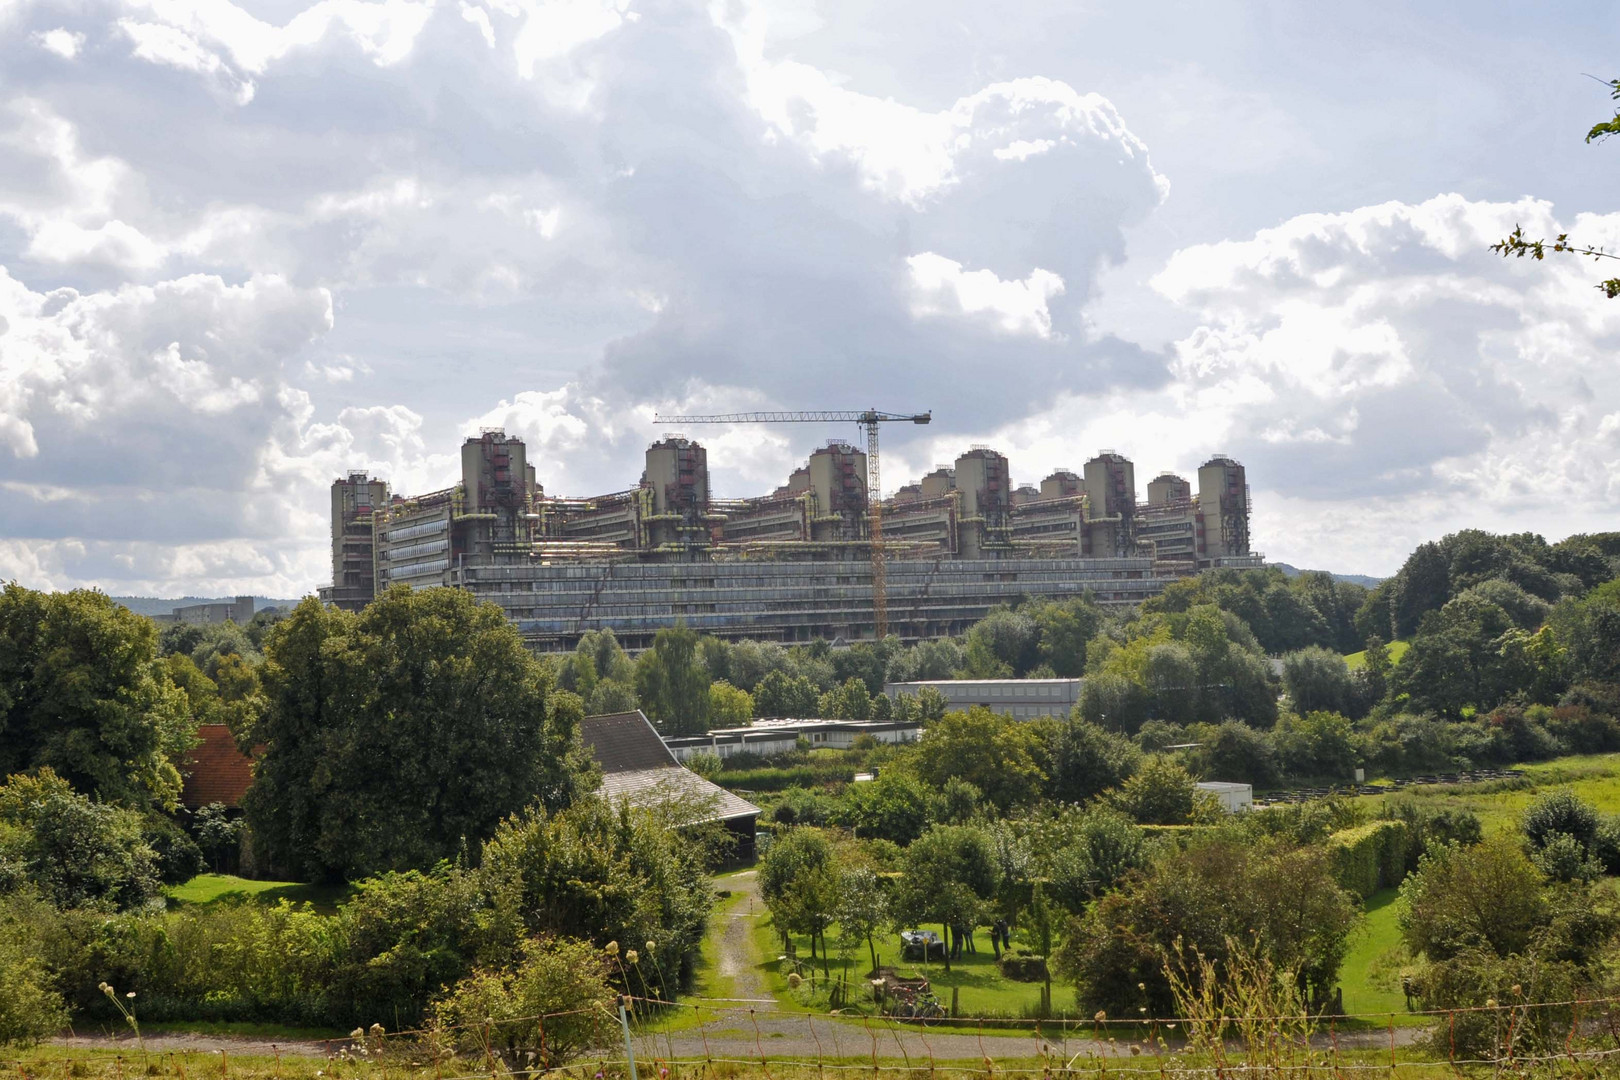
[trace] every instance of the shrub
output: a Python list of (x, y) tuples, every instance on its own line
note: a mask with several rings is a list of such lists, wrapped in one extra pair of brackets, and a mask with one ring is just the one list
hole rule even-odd
[(1584, 848), (1589, 848), (1596, 838), (1600, 821), (1597, 810), (1566, 788), (1559, 788), (1541, 795), (1526, 809), (1522, 821), (1522, 827), (1532, 848), (1538, 850), (1546, 846), (1557, 833), (1572, 837)]
[(1104, 1010), (1111, 1015), (1134, 1015), (1137, 1008), (1147, 1008), (1150, 1015), (1171, 1015), (1176, 1003), (1166, 972), (1166, 958), (1181, 947), (1207, 958), (1224, 973), (1235, 941), (1242, 941), (1280, 971), (1293, 973), (1315, 1004), (1323, 1001), (1333, 986), (1359, 914), (1356, 902), (1334, 882), (1330, 857), (1323, 847), (1288, 848), (1275, 842), (1255, 842), (1225, 835), (1196, 840), (1186, 849), (1166, 851), (1141, 874), (1127, 876), (1119, 888), (1100, 897), (1082, 917), (1071, 919), (1068, 932), (1053, 958), (1060, 973), (1073, 982), (1083, 1010)]
[(1541, 847), (1532, 851), (1531, 858), (1537, 868), (1551, 880), (1562, 882), (1581, 881), (1586, 882), (1593, 881), (1602, 876), (1604, 869), (1603, 863), (1592, 855), (1589, 848), (1574, 837), (1563, 833), (1554, 833), (1547, 837)]
[(704, 751), (693, 755), (686, 760), (685, 764), (688, 769), (697, 774), (706, 778), (712, 778), (718, 775), (724, 768), (724, 763), (718, 755), (712, 752)]
[[(612, 1034), (610, 1005), (615, 999), (605, 952), (579, 939), (538, 938), (525, 941), (520, 962), (511, 966), (479, 969), (458, 981), (432, 1008), (432, 1020), (450, 1030), (455, 1044), (464, 1049), (491, 1050), (515, 1065), (532, 1051), (539, 1069), (560, 1067), (593, 1045), (603, 1033)], [(641, 964), (652, 961), (637, 955)]]
[(1111, 801), (1117, 809), (1141, 824), (1185, 824), (1192, 815), (1194, 808), (1194, 780), (1185, 768), (1163, 756), (1154, 756), (1146, 759), (1139, 769), (1111, 794)]
[(45, 897), (62, 907), (97, 903), (119, 908), (138, 907), (159, 894), (158, 858), (142, 834), (143, 818), (136, 812), (94, 802), (76, 792), (48, 768), (35, 775), (12, 775), (0, 789), (0, 824), (12, 826), (0, 843), (12, 850), (0, 853), (0, 862), (21, 866), (23, 874)]
[(1003, 976), (1014, 981), (1023, 982), (1044, 982), (1049, 978), (1047, 961), (1044, 956), (1033, 955), (1009, 951), (1002, 955), (998, 963), (998, 968)]
[(527, 934), (587, 939), (604, 946), (608, 941), (657, 943), (652, 977), (663, 983), (666, 997), (689, 979), (714, 896), (706, 865), (714, 849), (708, 833), (701, 828), (670, 829), (666, 815), (654, 809), (612, 805), (592, 797), (553, 815), (536, 808), (505, 822), (483, 849), (483, 875), (489, 891), (512, 909)]
[(39, 957), (26, 948), (23, 941), (8, 936), (0, 939), (0, 1045), (32, 1044), (65, 1028), (68, 1022), (68, 1013), (61, 995), (51, 988), (48, 975)]
[(201, 848), (180, 826), (168, 817), (155, 813), (148, 813), (143, 820), (142, 836), (154, 854), (158, 876), (161, 882), (168, 885), (181, 884), (205, 870), (206, 864)]
[(1401, 821), (1381, 820), (1335, 833), (1328, 839), (1328, 846), (1333, 855), (1335, 879), (1342, 888), (1364, 899), (1380, 889), (1399, 885), (1406, 873), (1407, 855), (1411, 837), (1407, 826)]

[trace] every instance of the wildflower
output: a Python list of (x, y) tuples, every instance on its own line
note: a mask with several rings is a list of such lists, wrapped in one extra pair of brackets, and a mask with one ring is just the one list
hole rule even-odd
[(615, 940), (609, 942), (604, 948), (604, 952), (610, 956), (616, 956), (619, 952), (619, 947), (617, 941)]
[(802, 983), (802, 977), (795, 972), (788, 975), (787, 981), (790, 988), (797, 989)]
[(629, 964), (634, 965), (639, 962), (639, 956), (636, 950), (630, 948), (625, 955), (626, 959)]
[(1106, 1020), (1106, 1013), (1102, 1010), (1098, 1010), (1094, 1015), (1094, 1021), (1101, 1022)]
[(379, 1023), (374, 1023), (369, 1030), (370, 1037), (379, 1038), (383, 1037), (386, 1033), (385, 1028)]
[(1523, 992), (1520, 984), (1514, 984), (1511, 988), (1512, 992), (1516, 995), (1522, 995)]
[(353, 1040), (363, 1040), (365, 1036), (364, 1028), (357, 1027), (351, 1031), (349, 1037)]
[(131, 991), (126, 993), (125, 997), (128, 999), (133, 999), (137, 996), (135, 991)]
[(1145, 991), (1145, 983), (1140, 981), (1137, 985), (1139, 991)]
[(644, 943), (646, 951), (650, 953), (655, 952), (656, 948), (656, 943), (652, 940), (648, 940)]

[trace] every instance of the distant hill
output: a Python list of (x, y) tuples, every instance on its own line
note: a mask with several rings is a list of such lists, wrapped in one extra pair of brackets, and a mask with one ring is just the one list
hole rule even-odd
[[(1385, 579), (1383, 578), (1359, 574), (1346, 574), (1329, 572), (1331, 577), (1336, 581), (1352, 583), (1370, 589), (1382, 583)], [(1266, 565), (1279, 569), (1290, 578), (1298, 576), (1306, 571), (1285, 563), (1270, 563)]]
[[(189, 596), (178, 598), (164, 598), (121, 596), (111, 596), (113, 601), (141, 615), (168, 615), (177, 607), (206, 603), (227, 602), (233, 601), (236, 597), (203, 597)], [(273, 607), (297, 605), (297, 599), (279, 599), (255, 596), (255, 611)]]

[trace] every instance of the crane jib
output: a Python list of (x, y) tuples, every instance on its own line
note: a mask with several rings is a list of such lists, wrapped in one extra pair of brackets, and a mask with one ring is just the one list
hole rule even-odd
[(907, 414), (867, 409), (855, 411), (773, 411), (704, 415), (670, 416), (655, 415), (654, 424), (797, 423), (853, 422), (862, 425), (867, 435), (868, 544), (871, 560), (874, 636), (880, 640), (887, 634), (887, 604), (885, 556), (882, 532), (882, 503), (879, 450), (879, 424), (885, 422), (909, 422), (926, 425), (931, 422), (931, 411)]

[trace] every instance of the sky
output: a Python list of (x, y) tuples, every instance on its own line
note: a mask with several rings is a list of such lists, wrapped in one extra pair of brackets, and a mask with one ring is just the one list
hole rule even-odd
[[(1135, 460), (1139, 481), (1228, 453), (1248, 467), (1255, 546), (1273, 560), (1343, 572), (1391, 574), (1416, 544), (1466, 526), (1563, 536), (1620, 521), (1620, 306), (1591, 287), (1606, 268), (1579, 260), (1505, 261), (1488, 249), (1515, 226), (1620, 249), (1619, 145), (1585, 144), (1585, 131), (1612, 111), (1605, 80), (1620, 75), (1620, 28), (1607, 5), (999, 2), (894, 0), (0, 0), (0, 581), (141, 595), (300, 595), (329, 580), (328, 489), (334, 477), (365, 469), (407, 494), (453, 483), (460, 438), (494, 426), (523, 437), (548, 494), (587, 495), (633, 486), (658, 413), (786, 409), (933, 410), (931, 426), (886, 429), (883, 468), (889, 490), (976, 444), (1001, 449), (1020, 483), (1113, 449)], [(816, 445), (853, 428), (700, 428), (717, 495), (769, 491)]]

